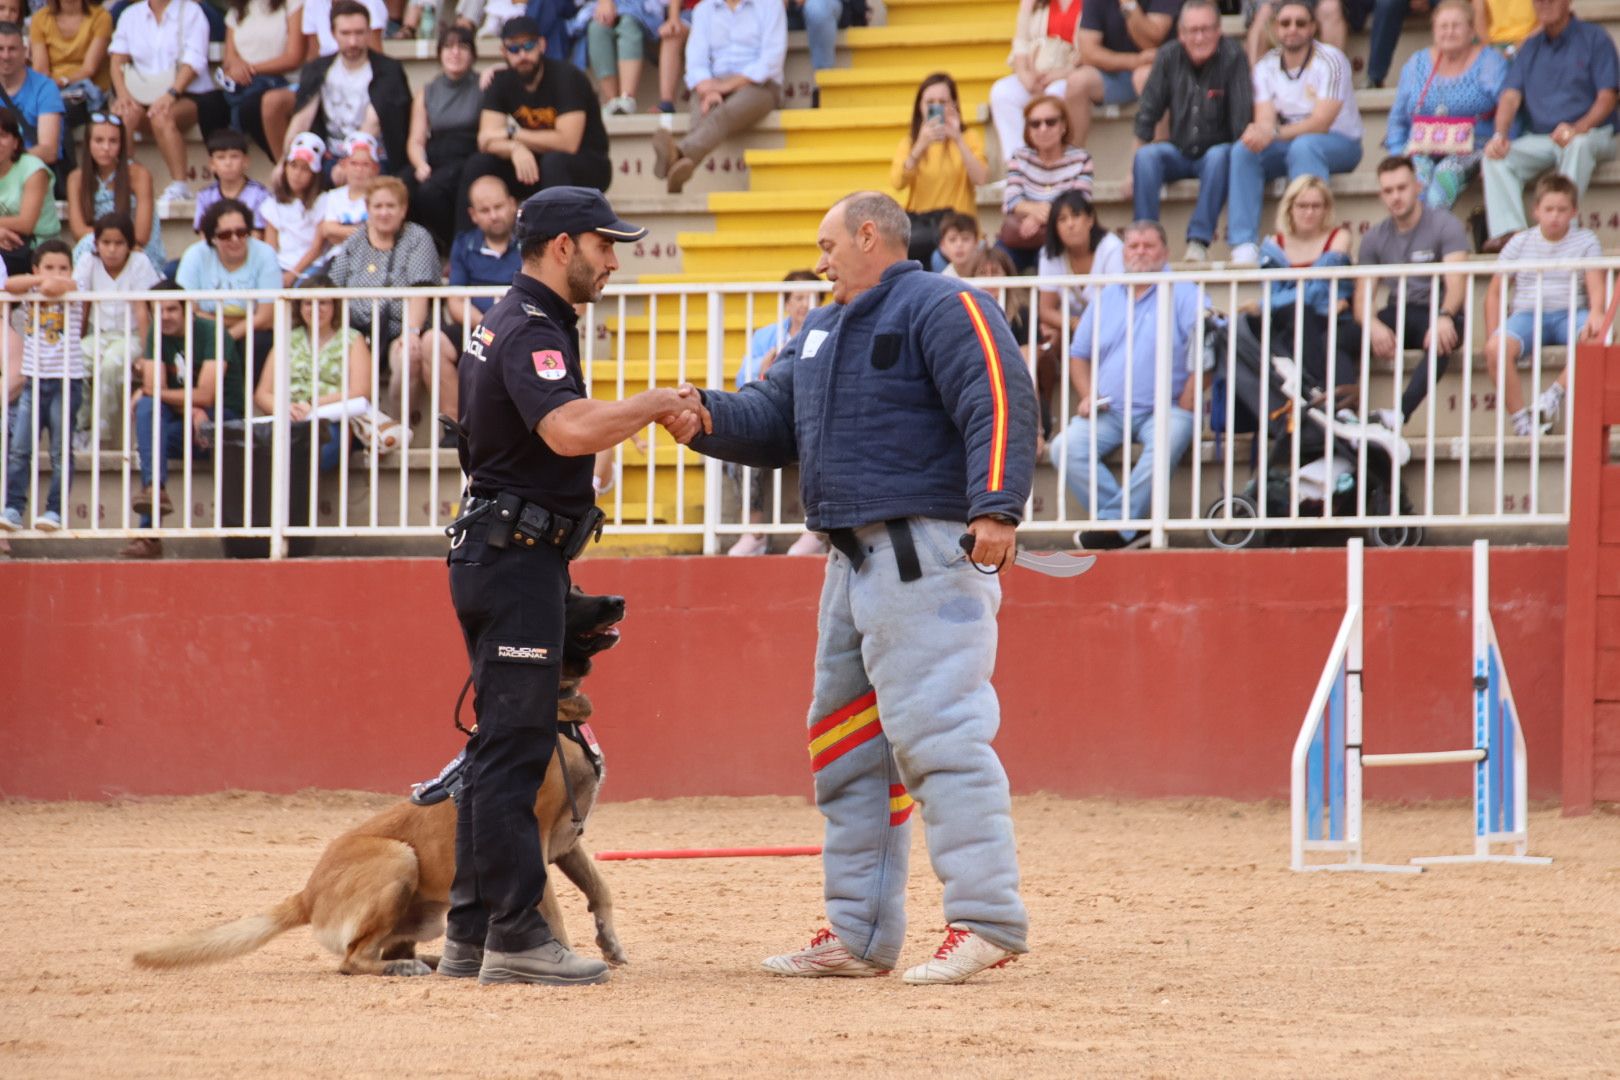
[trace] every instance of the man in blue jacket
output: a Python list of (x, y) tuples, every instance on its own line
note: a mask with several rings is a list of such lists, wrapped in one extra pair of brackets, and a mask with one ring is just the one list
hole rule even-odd
[[(901, 206), (884, 194), (859, 191), (833, 206), (819, 226), (819, 270), (833, 283), (835, 304), (813, 311), (764, 377), (734, 393), (703, 391), (714, 433), (697, 436), (697, 421), (671, 424), (672, 434), (706, 454), (766, 470), (799, 462), (807, 525), (832, 541), (820, 607), (818, 648), (808, 738), (817, 803), (827, 822), (823, 849), (828, 922), (806, 948), (765, 960), (772, 974), (807, 977), (885, 975), (898, 960), (905, 927), (904, 900), (913, 798), (923, 811), (931, 860), (943, 884), (948, 934), (933, 958), (906, 971), (907, 983), (954, 983), (1027, 952), (1027, 916), (1019, 895), (1008, 781), (991, 743), (999, 724), (999, 705), (990, 681), (996, 652), (999, 579), (970, 565), (1005, 569), (1015, 553), (1015, 531), (1031, 489), (1037, 414), (1032, 380), (1003, 315), (989, 296), (907, 261), (910, 224)], [(959, 544), (965, 525), (974, 540), (971, 561)]]

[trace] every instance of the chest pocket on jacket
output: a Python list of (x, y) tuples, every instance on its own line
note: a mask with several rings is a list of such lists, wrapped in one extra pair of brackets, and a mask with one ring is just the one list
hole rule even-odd
[(886, 370), (893, 367), (899, 360), (902, 349), (902, 336), (898, 334), (879, 334), (874, 337), (871, 356), (872, 364), (876, 370)]

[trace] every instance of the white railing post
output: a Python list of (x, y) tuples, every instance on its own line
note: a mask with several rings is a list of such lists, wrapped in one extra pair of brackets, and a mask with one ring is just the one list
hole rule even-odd
[[(1155, 368), (1153, 430), (1154, 450), (1150, 508), (1151, 528), (1151, 546), (1157, 550), (1168, 545), (1166, 523), (1169, 517), (1170, 472), (1172, 465), (1168, 452), (1169, 445), (1174, 369), (1174, 283), (1168, 278), (1163, 278), (1156, 287), (1155, 336)], [(1126, 476), (1127, 491), (1130, 479)]]
[[(276, 365), (275, 400), (270, 451), (272, 458), (269, 558), (279, 560), (287, 555), (286, 529), (288, 525), (290, 497), (291, 441), (290, 403), (290, 365), (284, 359)], [(289, 300), (284, 296), (276, 298), (274, 320), (277, 341), (284, 342), (289, 339), (291, 330)], [(245, 442), (251, 442), (253, 434), (250, 424), (244, 434)]]
[[(724, 389), (724, 334), (725, 297), (721, 292), (711, 289), (706, 296), (706, 388)], [(703, 552), (706, 556), (717, 554), (719, 549), (718, 527), (721, 522), (723, 496), (721, 463), (713, 457), (704, 457)], [(746, 504), (747, 493), (745, 489), (744, 498)]]

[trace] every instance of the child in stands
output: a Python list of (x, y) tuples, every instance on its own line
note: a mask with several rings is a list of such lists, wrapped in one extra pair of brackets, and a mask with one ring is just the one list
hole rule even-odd
[[(130, 362), (141, 354), (149, 321), (148, 305), (108, 299), (97, 301), (92, 307), (93, 331), (84, 338), (82, 348), (87, 369), (96, 369), (98, 382), (92, 386), (100, 402), (99, 437), (103, 444), (115, 445), (121, 441), (124, 419), (130, 406), (126, 386), (131, 374)], [(102, 293), (126, 293), (150, 290), (161, 278), (145, 253), (134, 249), (135, 223), (125, 214), (110, 213), (96, 220), (93, 230), (94, 248), (79, 257), (74, 268), (74, 282), (80, 291)], [(80, 419), (79, 430), (90, 431), (92, 404), (86, 401)], [(138, 383), (129, 388), (138, 391)]]
[(973, 263), (977, 262), (977, 254), (981, 238), (977, 220), (971, 215), (953, 212), (945, 216), (940, 223), (940, 241), (930, 268), (950, 277), (966, 277)]
[(265, 224), (264, 240), (276, 249), (284, 286), (290, 286), (314, 264), (321, 250), (317, 233), (326, 211), (325, 183), (321, 170), (325, 149), (324, 140), (311, 133), (303, 133), (296, 137), (275, 180), (272, 199), (264, 203), (259, 210)]
[(272, 198), (270, 190), (263, 184), (247, 175), (250, 143), (242, 132), (229, 128), (215, 131), (206, 140), (210, 169), (216, 180), (196, 194), (193, 229), (200, 232), (202, 219), (208, 208), (223, 198), (232, 198), (242, 203), (255, 214), (252, 226), (256, 235), (262, 236), (265, 224), (260, 207)]

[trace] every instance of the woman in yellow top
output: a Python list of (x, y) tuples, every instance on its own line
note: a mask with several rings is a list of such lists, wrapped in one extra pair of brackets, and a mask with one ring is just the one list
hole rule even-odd
[(30, 21), (31, 67), (51, 78), (63, 92), (64, 99), (81, 98), (90, 110), (104, 109), (110, 84), (106, 57), (114, 27), (111, 18), (101, 7), (86, 0), (49, 0), (47, 7), (34, 15)]
[(1534, 11), (1532, 0), (1472, 0), (1475, 13), (1474, 25), (1481, 29), (1484, 42), (1505, 52), (1511, 56), (1527, 37), (1538, 29), (1540, 25)]
[(981, 133), (963, 130), (957, 86), (949, 74), (935, 73), (924, 79), (917, 90), (909, 134), (900, 140), (891, 169), (890, 185), (900, 193), (912, 225), (909, 257), (930, 268), (938, 243), (938, 222), (948, 211), (976, 217), (975, 187), (988, 179), (988, 168)]

